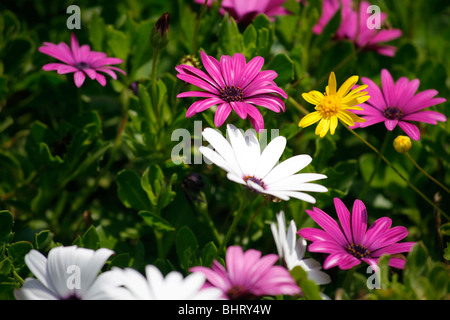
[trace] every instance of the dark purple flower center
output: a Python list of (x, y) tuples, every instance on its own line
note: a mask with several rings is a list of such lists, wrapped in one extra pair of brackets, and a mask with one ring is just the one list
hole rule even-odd
[(383, 112), (384, 117), (390, 120), (398, 120), (403, 116), (403, 112), (400, 108), (396, 107), (386, 107), (386, 108)]
[(253, 176), (248, 176), (244, 177), (244, 179), (245, 182), (249, 181), (253, 181), (251, 182), (255, 183), (264, 189), (265, 189), (265, 185), (263, 181), (261, 179), (257, 178), (256, 178)]
[(220, 90), (220, 96), (224, 101), (229, 102), (242, 101), (244, 100), (243, 93), (242, 89), (233, 85), (231, 87), (227, 85), (225, 87)]
[(370, 255), (370, 251), (368, 250), (366, 246), (360, 245), (355, 245), (353, 242), (352, 244), (346, 247), (347, 252), (351, 254), (355, 257), (359, 259), (367, 257)]
[(86, 69), (90, 69), (90, 65), (88, 63), (84, 62), (79, 62), (75, 64), (75, 67), (79, 69), (80, 70)]
[(251, 293), (244, 289), (242, 285), (233, 285), (226, 293), (226, 294), (230, 300), (236, 299), (243, 300), (247, 300), (255, 298), (255, 296)]
[(72, 293), (68, 296), (60, 299), (63, 300), (84, 300), (76, 294), (74, 293)]

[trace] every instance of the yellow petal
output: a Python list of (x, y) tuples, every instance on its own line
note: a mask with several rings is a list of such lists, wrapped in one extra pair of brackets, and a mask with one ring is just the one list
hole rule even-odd
[(338, 122), (338, 118), (336, 116), (332, 116), (330, 120), (330, 134), (333, 135), (334, 135), (336, 127), (337, 127)]
[(306, 101), (314, 105), (316, 105), (320, 103), (320, 101), (316, 98), (314, 94), (311, 93), (314, 91), (312, 91), (308, 93), (303, 93), (302, 96)]
[(344, 110), (337, 114), (337, 117), (345, 124), (349, 126), (354, 126), (354, 121), (350, 115), (348, 114), (351, 112), (347, 112)]
[(336, 94), (337, 85), (336, 80), (335, 73), (331, 71), (328, 82), (329, 92), (327, 90), (327, 93), (328, 95), (332, 95)]
[(330, 120), (328, 119), (324, 119), (323, 118), (324, 122), (322, 129), (320, 133), (320, 137), (323, 138), (325, 136), (328, 131), (330, 127)]
[(299, 123), (299, 127), (303, 127), (304, 128), (315, 123), (321, 119), (321, 116), (319, 112), (315, 111), (315, 112), (310, 113), (302, 118), (300, 122)]
[(342, 97), (344, 97), (351, 89), (357, 82), (359, 78), (358, 76), (352, 76), (344, 82), (344, 83), (339, 89), (337, 93), (339, 95)]

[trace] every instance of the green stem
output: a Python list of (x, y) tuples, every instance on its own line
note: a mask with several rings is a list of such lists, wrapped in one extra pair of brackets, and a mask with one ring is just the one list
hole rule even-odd
[(244, 210), (250, 202), (248, 196), (248, 191), (247, 191), (243, 193), (243, 197), (237, 212), (236, 211), (234, 215), (235, 215), (231, 225), (226, 234), (224, 239), (221, 243), (219, 248), (216, 254), (220, 254), (225, 248), (231, 236), (231, 235), (235, 230), (239, 221), (241, 218), (243, 214)]
[(153, 49), (152, 70), (151, 86), (152, 90), (152, 101), (153, 107), (155, 111), (157, 120), (157, 123), (160, 123), (160, 112), (159, 108), (157, 104), (157, 85), (156, 81), (157, 77), (157, 66), (158, 54), (159, 50), (156, 48)]
[(431, 180), (437, 184), (448, 193), (450, 193), (450, 189), (449, 189), (446, 187), (440, 182), (429, 174), (413, 159), (407, 151), (405, 154), (407, 157), (416, 167), (418, 169), (424, 174)]
[(79, 88), (76, 89), (77, 95), (77, 101), (78, 109), (78, 113), (81, 114), (84, 112), (83, 104), (81, 96), (81, 89)]
[(194, 44), (194, 50), (193, 54), (196, 56), (197, 56), (198, 46), (198, 33), (200, 25), (201, 20), (207, 8), (207, 0), (205, 0), (204, 4), (203, 4), (199, 15), (195, 25), (193, 42)]
[(444, 212), (432, 201), (425, 195), (397, 170), (392, 164), (385, 156), (381, 154), (379, 150), (377, 149), (353, 130), (346, 126), (345, 126), (349, 131), (365, 144), (375, 152), (393, 171), (402, 179), (420, 196), (434, 208), (444, 216), (448, 219), (450, 220), (450, 217)]
[(305, 115), (307, 115), (309, 112), (304, 108), (306, 107), (304, 107), (294, 99), (291, 97), (289, 97), (288, 99), (288, 103), (289, 102), (297, 109), (302, 113)]
[(249, 223), (244, 233), (242, 238), (241, 239), (241, 246), (242, 244), (244, 239), (246, 238), (251, 226), (253, 223), (255, 219), (262, 207), (264, 203), (264, 201), (262, 201), (260, 205), (257, 210), (256, 210)]
[[(372, 172), (370, 177), (367, 183), (365, 184), (363, 189), (359, 196), (360, 199), (362, 199), (368, 190), (376, 174), (381, 163), (381, 157), (378, 157), (373, 171)], [(390, 130), (385, 136), (382, 146), (379, 153), (384, 154), (388, 141), (391, 134)]]
[(23, 286), (24, 282), (24, 281), (20, 275), (14, 270), (13, 272), (14, 278), (18, 281), (21, 286)]

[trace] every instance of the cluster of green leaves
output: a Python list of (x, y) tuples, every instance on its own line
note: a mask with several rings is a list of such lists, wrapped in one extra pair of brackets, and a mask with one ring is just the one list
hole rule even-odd
[[(184, 61), (198, 60), (200, 50), (214, 57), (243, 53), (248, 61), (258, 55), (265, 59), (264, 69), (277, 71), (275, 83), (288, 93), (285, 112), (277, 114), (261, 108), (266, 127), (289, 140), (281, 161), (296, 154), (310, 154), (314, 160), (303, 172), (324, 173), (328, 178), (322, 182), (330, 191), (315, 195), (315, 206), (334, 216), (333, 197), (339, 197), (350, 207), (354, 199), (362, 199), (368, 209), (370, 223), (382, 216), (391, 216), (394, 225), (405, 225), (409, 231), (408, 241), (422, 241), (408, 256), (406, 269), (388, 277), (387, 257), (381, 260), (382, 289), (367, 292), (366, 275), (356, 274), (353, 283), (343, 292), (345, 272), (331, 269), (332, 283), (324, 287), (316, 286), (299, 267), (291, 271), (307, 299), (320, 299), (322, 292), (333, 298), (396, 299), (448, 299), (448, 262), (450, 258), (448, 222), (411, 189), (369, 149), (339, 125), (335, 135), (319, 139), (312, 128), (298, 129), (300, 117), (313, 109), (301, 97), (301, 93), (315, 89), (323, 92), (329, 72), (335, 70), (339, 84), (353, 74), (368, 77), (379, 83), (381, 68), (390, 70), (395, 80), (402, 76), (421, 79), (420, 90), (436, 89), (442, 97), (448, 96), (450, 67), (446, 54), (449, 48), (448, 8), (441, 11), (444, 1), (428, 2), (424, 0), (374, 1), (384, 11), (393, 27), (402, 29), (404, 36), (392, 42), (398, 49), (395, 57), (390, 58), (356, 48), (350, 41), (335, 41), (334, 35), (341, 21), (338, 12), (319, 36), (311, 32), (321, 13), (321, 1), (312, 0), (306, 5), (295, 0), (287, 0), (284, 5), (292, 14), (271, 19), (262, 14), (246, 25), (239, 24), (227, 14), (222, 17), (216, 4), (209, 8), (187, 0), (120, 1), (100, 0), (94, 5), (88, 0), (77, 1), (82, 13), (82, 30), (66, 29), (66, 9), (69, 4), (62, 1), (47, 7), (38, 2), (17, 1), (0, 6), (0, 211), (0, 282), (0, 298), (13, 299), (13, 292), (30, 273), (23, 259), (28, 251), (35, 248), (45, 254), (56, 245), (75, 245), (93, 249), (104, 247), (116, 251), (106, 267), (132, 267), (143, 272), (145, 264), (155, 264), (164, 272), (178, 270), (186, 274), (195, 265), (210, 266), (215, 259), (223, 263), (223, 252), (217, 251), (241, 199), (242, 187), (228, 180), (224, 171), (214, 166), (192, 163), (193, 158), (201, 158), (197, 147), (202, 138), (194, 122), (201, 123), (201, 128), (214, 126), (214, 113), (208, 110), (188, 119), (184, 116), (194, 98), (176, 99), (178, 93), (194, 89), (176, 78), (175, 66)], [(77, 90), (71, 76), (42, 71), (42, 65), (55, 61), (37, 50), (45, 42), (69, 42), (71, 32), (75, 32), (81, 44), (89, 44), (92, 49), (125, 60), (120, 66), (128, 74), (115, 80), (109, 79), (106, 88), (89, 79)], [(269, 202), (262, 197), (256, 197), (247, 207), (229, 243), (259, 250), (264, 254), (276, 252), (269, 225), (281, 209), (301, 228), (316, 226), (304, 211), (313, 205), (301, 201)], [(450, 183), (449, 121), (436, 125), (421, 125), (422, 137), (409, 153), (428, 172), (446, 185)], [(357, 132), (381, 150), (403, 175), (448, 213), (449, 200), (441, 190), (391, 147), (394, 134), (388, 135), (380, 124)], [(157, 51), (151, 45), (150, 36), (155, 23), (164, 11), (171, 13), (167, 46)], [(176, 165), (170, 152), (180, 144), (187, 145), (185, 163)], [(228, 121), (243, 129), (251, 128), (248, 121), (231, 114)], [(192, 138), (188, 141), (175, 140), (172, 134), (176, 129), (188, 130)], [(449, 101), (432, 109), (448, 115)], [(323, 262), (322, 254), (307, 254)], [(26, 5), (29, 11), (19, 10)]]

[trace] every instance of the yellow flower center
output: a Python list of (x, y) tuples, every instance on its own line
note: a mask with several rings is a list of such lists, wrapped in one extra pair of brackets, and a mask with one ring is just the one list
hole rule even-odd
[(326, 94), (324, 98), (318, 106), (317, 104), (316, 110), (320, 113), (322, 117), (327, 118), (329, 118), (338, 114), (341, 108), (341, 102), (342, 98), (340, 96), (336, 95), (329, 95), (328, 97)]

